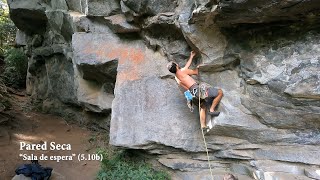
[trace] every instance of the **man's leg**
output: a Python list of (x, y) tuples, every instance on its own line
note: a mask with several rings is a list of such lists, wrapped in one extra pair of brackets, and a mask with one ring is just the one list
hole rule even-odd
[(209, 111), (212, 112), (216, 111), (215, 110), (215, 108), (217, 105), (221, 100), (223, 95), (223, 91), (220, 89), (218, 89), (218, 94), (214, 99), (211, 106)]
[(203, 105), (201, 105), (200, 112), (200, 120), (201, 128), (207, 127), (206, 126), (206, 107), (203, 103)]

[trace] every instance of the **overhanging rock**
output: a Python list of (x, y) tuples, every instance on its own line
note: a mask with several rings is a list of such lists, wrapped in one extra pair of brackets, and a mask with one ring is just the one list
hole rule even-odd
[[(116, 59), (111, 56), (106, 56), (105, 52), (106, 53), (109, 49), (108, 45), (114, 46), (111, 42), (102, 37), (108, 37), (108, 34), (75, 33), (72, 38), (73, 51), (74, 55), (73, 61), (74, 65), (75, 75), (75, 85), (77, 88), (77, 97), (79, 102), (83, 105), (89, 110), (95, 112), (111, 112), (111, 104), (114, 97), (112, 90), (114, 86), (116, 74), (117, 63)], [(93, 71), (92, 67), (96, 67), (97, 70)]]
[(212, 23), (213, 21), (220, 26), (231, 26), (236, 24), (253, 23), (266, 23), (284, 21), (318, 20), (320, 19), (318, 15), (320, 6), (319, 1), (315, 0), (280, 0), (270, 1), (258, 0), (254, 1), (242, 0), (222, 0), (218, 1), (200, 0), (195, 0), (196, 7), (194, 13), (195, 13), (194, 20), (201, 20), (206, 22), (204, 23)]
[(8, 3), (10, 11), (10, 17), (18, 28), (24, 31), (29, 34), (37, 33), (42, 34), (45, 32), (46, 28), (46, 24), (48, 20), (45, 14), (46, 7), (47, 5), (41, 1), (39, 0), (29, 0), (31, 1), (18, 0), (12, 1), (14, 0), (8, 0)]

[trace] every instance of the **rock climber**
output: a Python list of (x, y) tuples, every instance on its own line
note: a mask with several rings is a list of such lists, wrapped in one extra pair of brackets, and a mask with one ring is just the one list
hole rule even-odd
[(194, 51), (191, 51), (190, 57), (186, 64), (183, 68), (180, 68), (178, 64), (176, 62), (172, 61), (167, 64), (167, 67), (170, 72), (175, 74), (175, 78), (178, 84), (186, 90), (185, 95), (189, 93), (190, 92), (193, 98), (194, 97), (199, 98), (200, 96), (201, 102), (202, 100), (200, 107), (200, 120), (201, 128), (203, 131), (207, 131), (209, 129), (206, 125), (206, 112), (209, 106), (209, 109), (208, 114), (212, 116), (217, 116), (221, 113), (220, 112), (216, 112), (215, 109), (217, 105), (221, 100), (223, 93), (221, 89), (219, 88), (215, 88), (205, 83), (198, 83), (190, 76), (193, 75), (198, 75), (199, 71), (199, 67), (198, 65), (196, 69), (189, 69), (190, 65), (191, 65), (192, 61), (196, 54)]
[(238, 178), (233, 175), (229, 173), (228, 173), (224, 175), (223, 180), (238, 180)]

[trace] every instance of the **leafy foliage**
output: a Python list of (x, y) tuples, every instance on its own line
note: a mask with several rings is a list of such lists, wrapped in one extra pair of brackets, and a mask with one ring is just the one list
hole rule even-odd
[(15, 48), (8, 50), (5, 55), (5, 69), (3, 75), (2, 75), (6, 84), (15, 88), (25, 87), (26, 77), (28, 64), (27, 57), (20, 49), (16, 49)]
[(119, 152), (111, 158), (104, 150), (98, 150), (98, 154), (102, 154), (103, 158), (101, 166), (101, 169), (98, 174), (97, 179), (102, 180), (142, 180), (140, 179), (147, 180), (165, 180), (170, 179), (167, 173), (160, 171), (156, 171), (153, 169), (140, 158), (142, 157), (136, 157), (136, 155), (124, 150)]
[(13, 22), (12, 21), (9, 16), (9, 9), (8, 9), (6, 0), (0, 0), (0, 56), (3, 56), (6, 50), (7, 49), (14, 44), (15, 38), (15, 36), (17, 29)]

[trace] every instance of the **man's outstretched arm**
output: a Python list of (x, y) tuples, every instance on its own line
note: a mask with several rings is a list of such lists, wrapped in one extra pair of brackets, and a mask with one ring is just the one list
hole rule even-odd
[(193, 59), (196, 54), (194, 51), (191, 51), (191, 53), (189, 59), (184, 67), (184, 69), (189, 69), (189, 68), (191, 65)]

